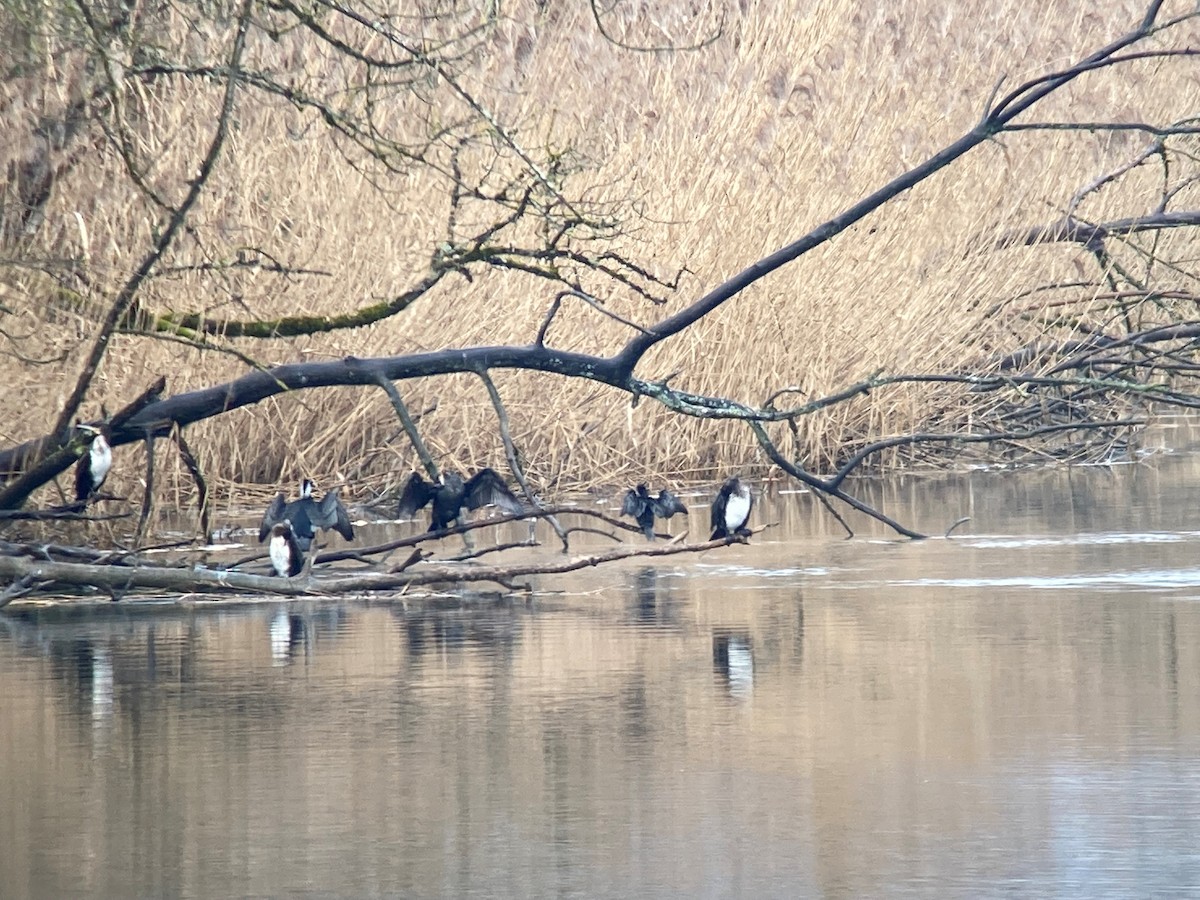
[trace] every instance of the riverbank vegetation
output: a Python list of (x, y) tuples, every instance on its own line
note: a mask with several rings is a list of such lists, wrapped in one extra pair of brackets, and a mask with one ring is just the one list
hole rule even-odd
[(361, 499), (395, 491), (428, 448), (424, 463), (519, 468), (542, 493), (655, 478), (717, 482), (726, 471), (782, 471), (843, 501), (847, 473), (971, 459), (1095, 459), (1130, 453), (1155, 405), (1192, 406), (1199, 204), (1194, 4), (906, 4), (902, 7), (843, 2), (794, 9), (766, 4), (476, 4), (393, 14), (361, 4), (187, 3), (161, 8), (68, 4), (48, 16), (39, 3), (3, 0), (3, 37), (17, 52), (2, 74), (4, 205), (0, 225), (1, 441), (10, 451), (4, 506), (17, 507), (37, 484), (13, 487), (38, 459), (59, 452), (63, 470), (81, 450), (70, 422), (104, 420), (164, 375), (167, 383), (121, 420), (112, 491), (139, 497), (148, 441), (187, 434), (179, 454), (158, 446), (152, 501), (182, 505), (202, 483), (225, 499), (309, 475)]

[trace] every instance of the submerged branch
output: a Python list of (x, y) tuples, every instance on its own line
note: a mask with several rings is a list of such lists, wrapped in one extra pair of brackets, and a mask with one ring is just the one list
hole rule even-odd
[(872, 442), (859, 450), (842, 465), (834, 476), (823, 484), (835, 489), (871, 455), (890, 448), (922, 443), (999, 443), (1023, 440), (1074, 431), (1091, 431), (1138, 427), (1146, 424), (1146, 419), (1118, 419), (1109, 421), (1078, 422), (1044, 426), (1016, 431), (1005, 431), (978, 433), (918, 433), (895, 436)]
[[(448, 537), (463, 535), (491, 527), (530, 519), (576, 515), (596, 519), (616, 529), (639, 535), (642, 530), (636, 525), (599, 511), (566, 504), (545, 506), (518, 513), (507, 513), (471, 520), (440, 530), (423, 532), (371, 546), (322, 551), (309, 558), (315, 566), (353, 559), (357, 560), (389, 554), (395, 550), (443, 540)], [(595, 528), (576, 526), (565, 529), (567, 533), (587, 532), (618, 540), (617, 535)], [(263, 550), (230, 563), (229, 569), (268, 558)]]
[(763, 450), (771, 460), (788, 474), (818, 491), (841, 500), (853, 508), (883, 523), (901, 535), (914, 539), (924, 539), (926, 535), (908, 528), (862, 501), (844, 492), (840, 487), (816, 477), (785, 457), (770, 438), (762, 424), (756, 421), (747, 422)]

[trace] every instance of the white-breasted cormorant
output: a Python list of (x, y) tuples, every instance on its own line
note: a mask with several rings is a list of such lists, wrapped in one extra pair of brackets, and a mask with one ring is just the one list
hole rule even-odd
[(711, 540), (736, 536), (747, 537), (752, 533), (746, 526), (753, 504), (753, 497), (749, 488), (742, 483), (735, 475), (724, 482), (712, 506), (712, 530)]
[(75, 497), (77, 502), (86, 502), (91, 496), (99, 491), (111, 468), (112, 462), (112, 451), (103, 434), (97, 429), (87, 426), (79, 426), (83, 430), (92, 434), (89, 449), (77, 462), (75, 470)]
[(279, 577), (293, 577), (302, 571), (304, 561), (303, 553), (293, 529), (287, 520), (273, 525), (270, 530), (269, 555), (273, 567)]

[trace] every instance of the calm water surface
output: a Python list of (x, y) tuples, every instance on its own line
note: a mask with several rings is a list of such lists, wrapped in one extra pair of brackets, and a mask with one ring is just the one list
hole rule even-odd
[[(9, 608), (0, 621), (0, 897), (48, 897), (1103, 897), (1200, 896), (1200, 459), (1178, 455), (1133, 468), (909, 479), (872, 489), (890, 513), (936, 533), (964, 514), (973, 518), (950, 539), (900, 543), (869, 527), (849, 542), (810, 496), (790, 493), (763, 504), (756, 520), (779, 522), (748, 546), (543, 580), (532, 598), (190, 605), (110, 604), (83, 609)], [(702, 498), (693, 498), (692, 531), (703, 530)]]

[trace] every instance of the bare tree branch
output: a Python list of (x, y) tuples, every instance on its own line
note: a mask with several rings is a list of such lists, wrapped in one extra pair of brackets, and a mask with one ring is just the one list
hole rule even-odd
[(417, 453), (431, 480), (437, 481), (439, 475), (439, 470), (437, 465), (422, 438), (416, 424), (393, 381), (381, 373), (377, 376), (377, 382), (386, 393), (414, 449)]
[[(118, 293), (106, 315), (72, 393), (64, 404), (52, 433), (65, 436), (77, 413), (105, 354), (112, 335), (136, 298), (140, 288), (174, 240), (212, 173), (224, 144), (233, 110), (238, 82), (237, 71), (243, 54), (253, 0), (243, 0), (229, 65), (230, 74), (221, 111), (211, 143), (183, 200), (173, 211), (154, 245)], [(0, 508), (8, 505), (3, 491), (0, 495)]]
[[(499, 431), (510, 467), (528, 503), (536, 509), (542, 510), (542, 505), (535, 494), (529, 487), (517, 449), (512, 439), (507, 412), (494, 382), (485, 369), (479, 375), (484, 384), (497, 416)], [(569, 550), (569, 541), (566, 533), (555, 516), (548, 514), (544, 516), (561, 541), (564, 554)]]

